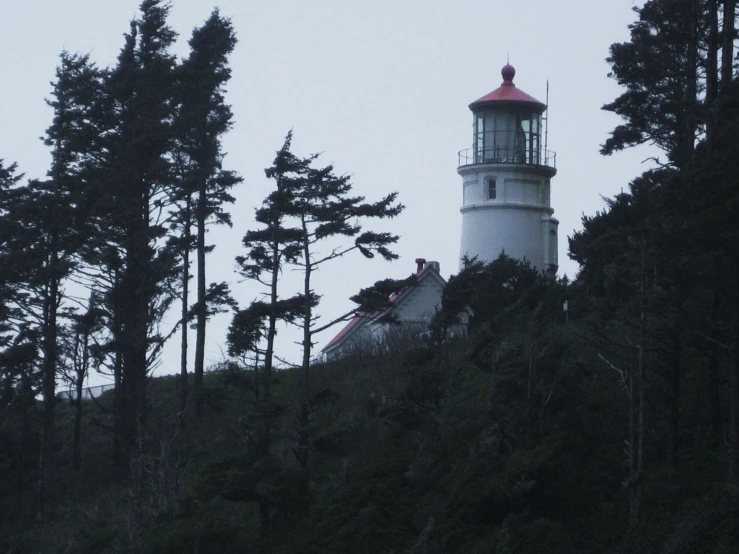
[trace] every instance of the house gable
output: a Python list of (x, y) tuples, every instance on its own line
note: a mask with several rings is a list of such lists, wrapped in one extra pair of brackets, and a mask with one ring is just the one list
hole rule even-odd
[(379, 317), (387, 313), (396, 314), (399, 324), (407, 324), (428, 325), (434, 315), (441, 307), (441, 298), (446, 282), (439, 274), (439, 264), (435, 262), (427, 262), (423, 259), (417, 259), (417, 285), (409, 287), (393, 295), (390, 300), (393, 306), (383, 312), (370, 315), (360, 314), (356, 316), (322, 349), (322, 353), (330, 358), (338, 356), (349, 348), (374, 339), (387, 330), (389, 326), (378, 321)]

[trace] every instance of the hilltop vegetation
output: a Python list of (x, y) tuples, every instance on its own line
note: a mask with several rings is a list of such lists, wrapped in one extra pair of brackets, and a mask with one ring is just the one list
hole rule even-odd
[[(578, 285), (549, 282), (518, 262), (503, 258), (484, 267), (467, 268), (489, 284), (481, 308), (492, 294), (500, 298), (496, 310), (476, 312), (469, 335), (433, 344), (397, 331), (391, 352), (359, 355), (312, 367), (315, 394), (310, 417), (310, 465), (304, 469), (296, 452), (301, 424), (302, 394), (299, 371), (277, 371), (268, 416), (272, 439), (268, 455), (259, 453), (259, 427), (265, 420), (255, 390), (255, 372), (231, 363), (206, 374), (203, 409), (198, 417), (191, 407), (177, 416), (178, 383), (172, 376), (150, 381), (146, 423), (127, 475), (116, 472), (106, 426), (113, 395), (84, 404), (82, 470), (73, 471), (70, 446), (73, 410), (59, 403), (59, 503), (56, 521), (39, 528), (32, 523), (32, 498), (26, 490), (35, 472), (20, 470), (16, 481), (3, 481), (3, 548), (10, 552), (509, 552), (734, 552), (739, 544), (737, 491), (726, 480), (726, 448), (721, 435), (711, 430), (710, 389), (697, 352), (687, 354), (679, 450), (670, 462), (667, 457), (670, 442), (662, 409), (668, 393), (656, 370), (661, 353), (647, 354), (646, 418), (642, 510), (638, 525), (630, 525), (629, 396), (621, 373), (602, 361), (621, 347), (602, 350), (597, 337), (598, 315), (587, 308), (591, 302)], [(265, 497), (272, 508), (269, 532), (262, 534), (259, 505)], [(566, 323), (561, 303), (566, 297), (571, 312)]]
[[(0, 551), (16, 553), (186, 552), (551, 553), (580, 552), (729, 553), (739, 550), (739, 221), (739, 90), (735, 77), (736, 6), (734, 0), (650, 0), (639, 7), (629, 42), (611, 45), (609, 62), (624, 93), (604, 108), (624, 118), (601, 149), (607, 155), (648, 142), (659, 146), (664, 158), (583, 222), (569, 242), (569, 255), (581, 265), (576, 281), (557, 280), (504, 255), (489, 263), (471, 260), (450, 281), (429, 332), (421, 335), (396, 326), (383, 342), (336, 361), (310, 362), (320, 298), (310, 287), (315, 265), (352, 251), (393, 260), (396, 235), (362, 230), (358, 219), (394, 217), (403, 209), (392, 192), (374, 204), (350, 195), (351, 181), (290, 152), (290, 133), (267, 173), (275, 187), (256, 214), (261, 227), (244, 236), (245, 254), (237, 258), (243, 275), (267, 286), (267, 294), (243, 309), (234, 305), (223, 282), (206, 286), (204, 226), (230, 221), (223, 207), (240, 177), (223, 169), (219, 139), (230, 127), (230, 109), (222, 102), (234, 29), (216, 12), (192, 35), (190, 58), (180, 63), (167, 52), (175, 34), (166, 24), (168, 6), (156, 0), (144, 0), (114, 69), (98, 70), (86, 57), (63, 53), (51, 104), (56, 116), (45, 137), (54, 157), (47, 179), (24, 182), (14, 163), (0, 166)], [(235, 315), (227, 337), (230, 357), (206, 374), (201, 355), (208, 317), (230, 307)], [(92, 366), (111, 371), (116, 388), (97, 400), (68, 403), (55, 397), (57, 379), (66, 378), (78, 388)], [(302, 327), (304, 358), (299, 369), (277, 370), (274, 334), (279, 320)], [(150, 378), (162, 345), (179, 331), (184, 355), (178, 377)], [(378, 283), (355, 296), (356, 312), (376, 313), (398, 286), (414, 286), (411, 281)], [(302, 292), (283, 291), (278, 276), (285, 267), (299, 267), (305, 278)], [(328, 235), (347, 239), (346, 249), (316, 260), (316, 244)], [(74, 307), (65, 287), (73, 281), (88, 287), (88, 305)], [(160, 328), (163, 314), (177, 304), (182, 317), (168, 333)], [(194, 371), (188, 373), (188, 325), (197, 328)], [(189, 305), (190, 253), (197, 261), (196, 304)]]

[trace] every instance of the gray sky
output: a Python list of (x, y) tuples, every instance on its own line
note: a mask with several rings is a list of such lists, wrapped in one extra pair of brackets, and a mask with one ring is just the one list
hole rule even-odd
[[(240, 240), (253, 223), (253, 211), (271, 187), (262, 170), (270, 165), (288, 130), (294, 128), (294, 152), (300, 156), (323, 151), (319, 163), (334, 163), (338, 173), (351, 173), (356, 191), (372, 201), (396, 189), (407, 209), (397, 220), (365, 227), (400, 234), (399, 261), (364, 260), (358, 252), (323, 268), (316, 282), (316, 291), (324, 295), (319, 311), (327, 319), (351, 308), (348, 297), (382, 277), (405, 277), (413, 271), (416, 256), (439, 261), (444, 277), (456, 272), (459, 252), (462, 182), (456, 171), (458, 151), (472, 146), (472, 119), (468, 104), (499, 86), (507, 54), (517, 71), (515, 85), (544, 102), (547, 78), (550, 82), (549, 149), (557, 152), (558, 175), (552, 180), (552, 205), (559, 220), (559, 273), (574, 277), (578, 267), (567, 258), (567, 236), (580, 227), (581, 214), (591, 215), (604, 206), (600, 196), (614, 196), (648, 166), (641, 162), (655, 153), (647, 147), (603, 158), (597, 150), (620, 119), (599, 109), (621, 93), (605, 61), (610, 43), (628, 40), (627, 25), (635, 20), (631, 0), (373, 0), (367, 3), (353, 0), (223, 0), (217, 5), (234, 23), (240, 42), (231, 59), (233, 74), (227, 98), (235, 113), (235, 127), (224, 140), (225, 168), (236, 170), (245, 178), (232, 208), (234, 228), (212, 230), (208, 239), (218, 245), (208, 262), (209, 281), (230, 280), (235, 297), (244, 305), (261, 292), (255, 284), (240, 282), (234, 271), (234, 257), (242, 252)], [(42, 177), (47, 171), (50, 155), (39, 139), (51, 121), (52, 113), (46, 105), (60, 51), (89, 53), (100, 66), (113, 65), (132, 17), (136, 16), (139, 0), (29, 0), (5, 3), (0, 24), (0, 158), (17, 162), (28, 177)], [(170, 23), (181, 35), (175, 53), (184, 58), (192, 28), (202, 23), (216, 4), (201, 0), (174, 0)], [(230, 316), (222, 316), (209, 329), (206, 364), (219, 361)], [(281, 353), (297, 361), (296, 333), (281, 332)], [(178, 371), (177, 340), (171, 341), (160, 372)], [(294, 274), (282, 280), (286, 292), (298, 286)], [(320, 337), (316, 352), (338, 331), (337, 327)]]

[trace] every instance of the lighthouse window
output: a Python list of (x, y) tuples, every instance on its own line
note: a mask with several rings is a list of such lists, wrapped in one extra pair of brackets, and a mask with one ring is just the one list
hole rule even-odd
[(491, 200), (496, 199), (497, 197), (497, 193), (496, 180), (494, 179), (489, 179), (487, 182), (487, 198)]
[(476, 163), (483, 163), (485, 156), (484, 154), (485, 148), (484, 117), (478, 115), (475, 120), (476, 161)]

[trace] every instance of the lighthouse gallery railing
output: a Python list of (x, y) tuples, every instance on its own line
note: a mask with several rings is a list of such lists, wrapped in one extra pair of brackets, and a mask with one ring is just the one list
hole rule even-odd
[(518, 164), (544, 166), (556, 169), (556, 153), (548, 150), (544, 150), (540, 152), (534, 152), (516, 147), (507, 148), (497, 146), (492, 148), (482, 149), (472, 148), (461, 150), (458, 154), (458, 166), (462, 166), (478, 164)]

